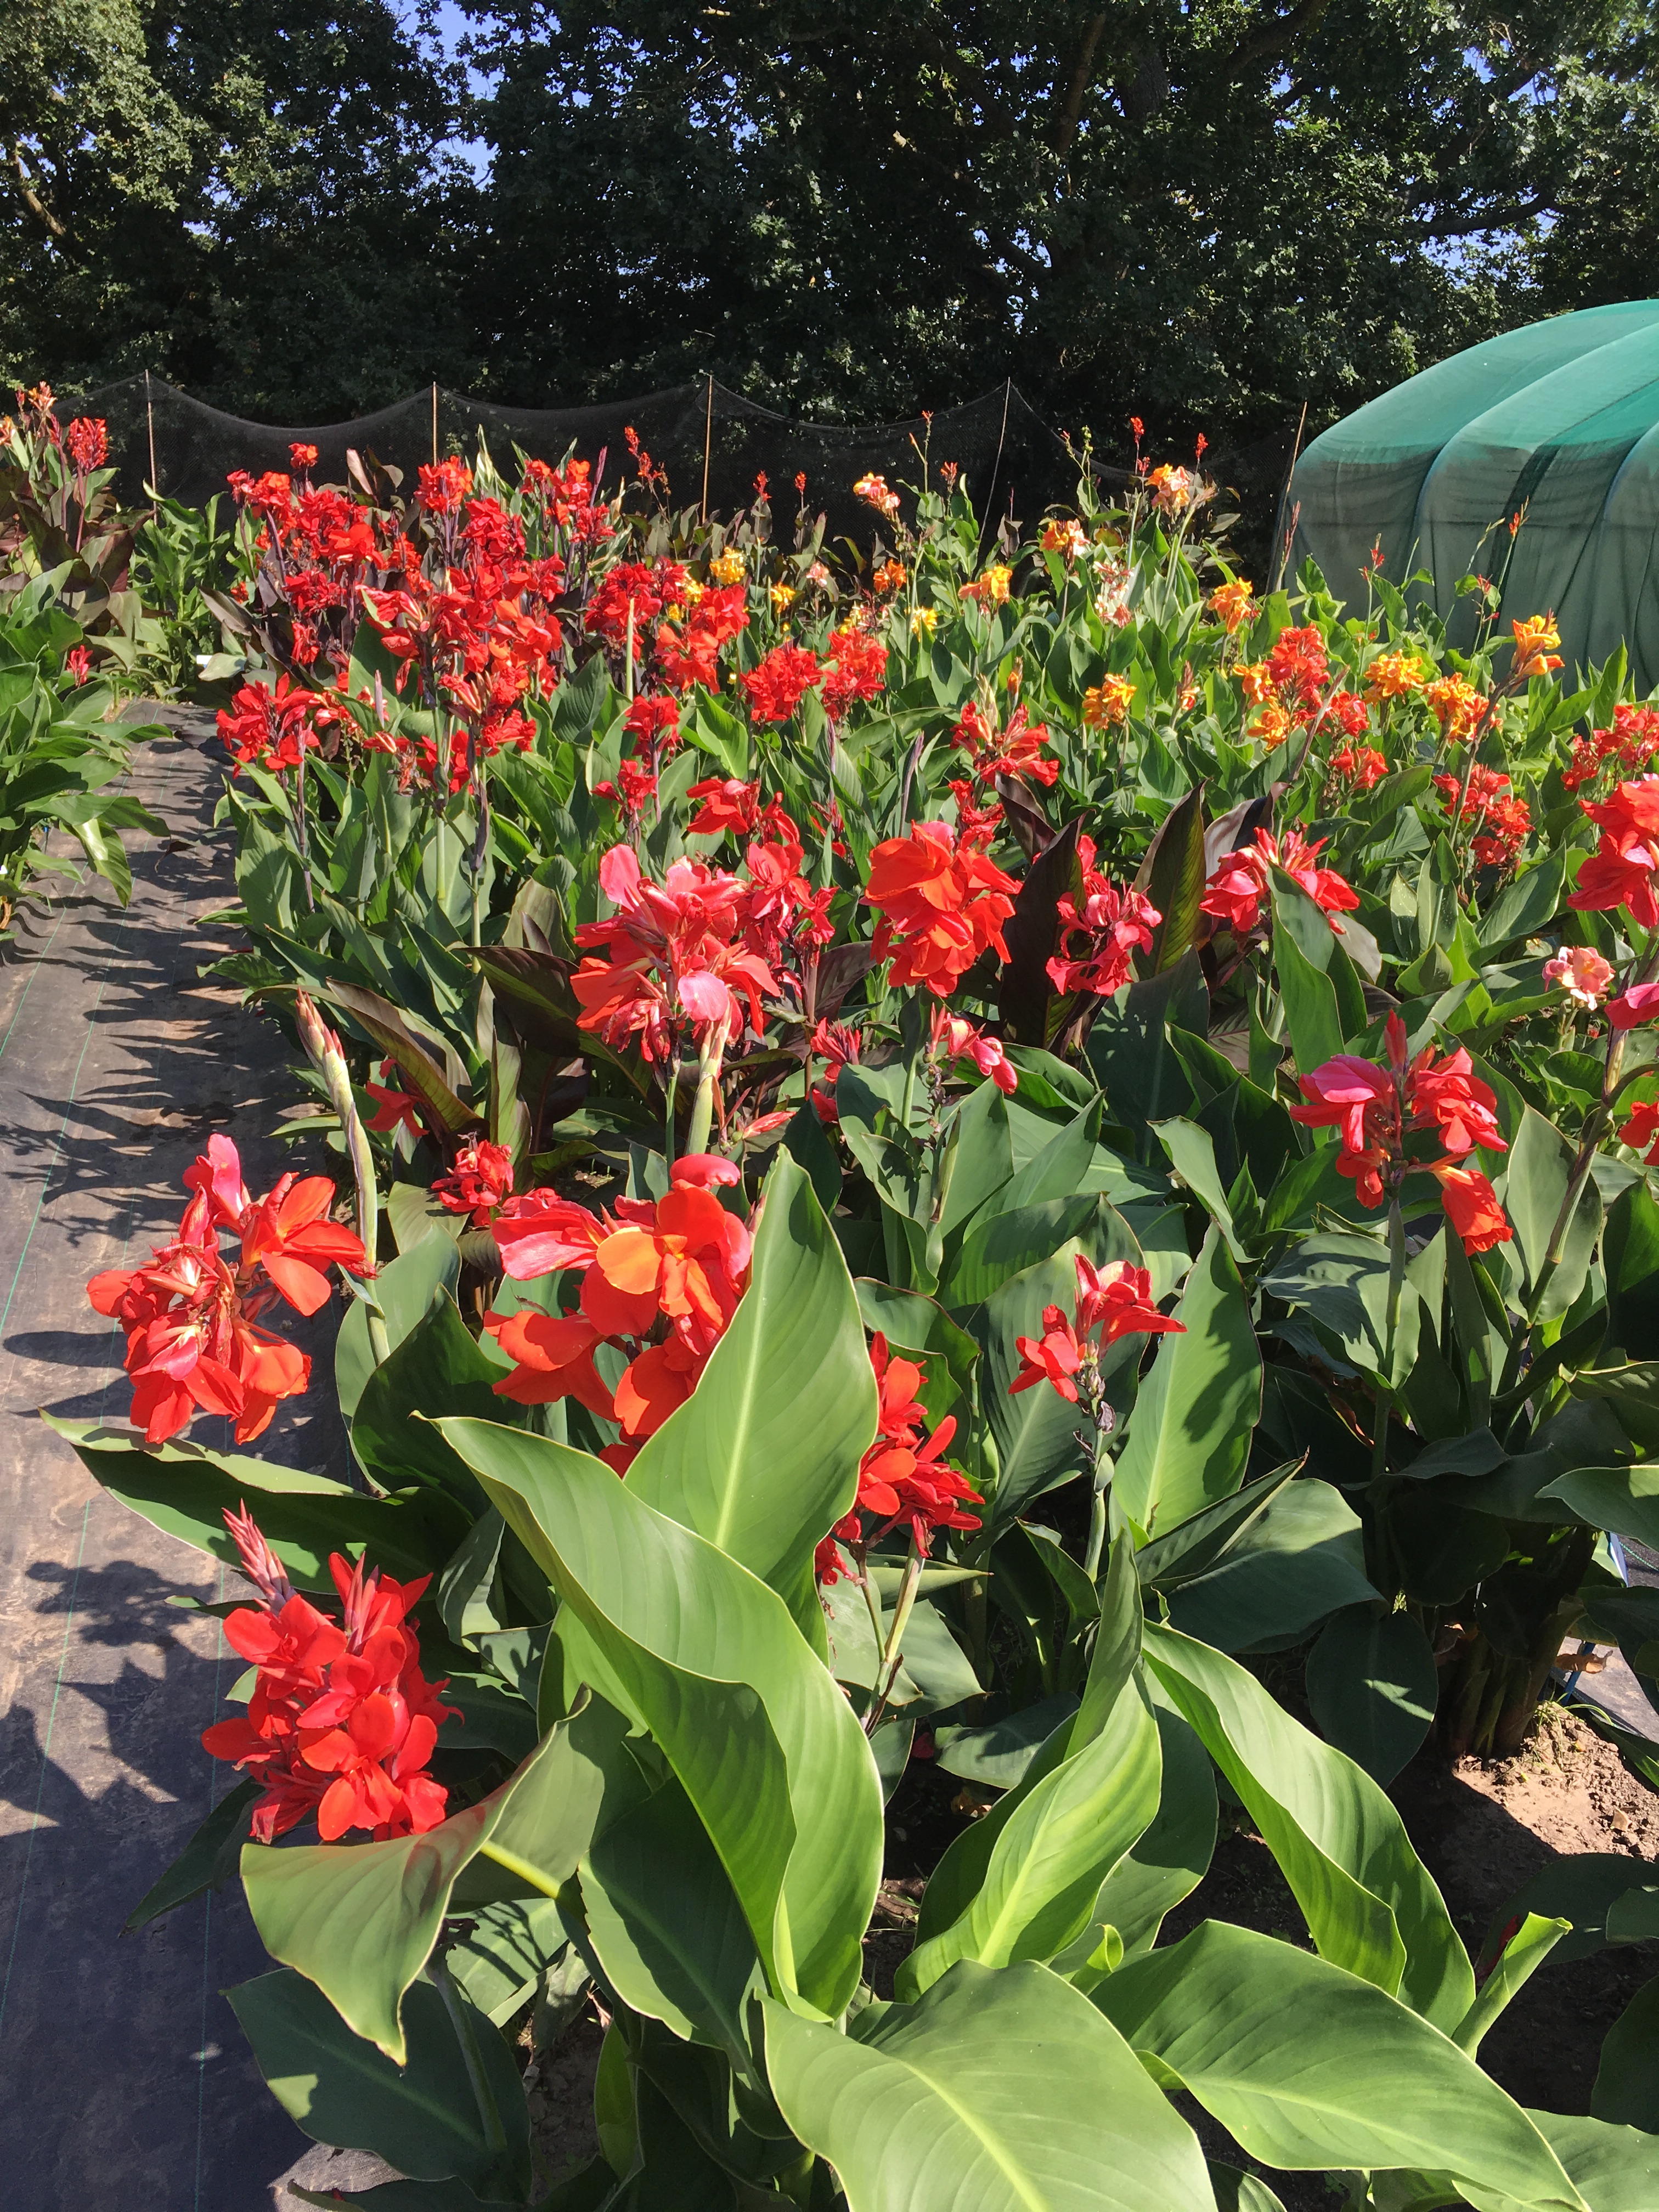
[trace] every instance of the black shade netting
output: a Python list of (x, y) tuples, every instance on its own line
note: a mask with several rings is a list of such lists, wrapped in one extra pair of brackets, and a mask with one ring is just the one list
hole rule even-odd
[(752, 502), (757, 476), (764, 472), (775, 526), (804, 500), (810, 516), (825, 515), (827, 538), (849, 538), (866, 547), (881, 526), (872, 510), (854, 495), (853, 484), (872, 472), (902, 493), (921, 486), (926, 468), (932, 489), (941, 489), (940, 465), (955, 463), (984, 521), (987, 543), (1005, 516), (1029, 526), (1049, 507), (1075, 501), (1079, 471), (1062, 443), (1009, 383), (975, 400), (913, 421), (853, 428), (796, 421), (755, 404), (708, 379), (625, 401), (553, 409), (507, 408), (431, 386), (383, 410), (342, 423), (268, 426), (220, 411), (151, 376), (140, 374), (55, 404), (60, 420), (80, 412), (105, 419), (122, 499), (142, 505), (151, 482), (163, 496), (198, 506), (225, 489), (230, 471), (288, 471), (291, 443), (317, 447), (316, 481), (344, 482), (349, 450), (401, 471), (410, 490), (417, 465), (453, 451), (470, 459), (482, 434), (502, 473), (512, 473), (514, 449), (556, 465), (570, 453), (603, 468), (601, 489), (638, 473), (624, 435), (631, 428), (655, 468), (666, 471), (669, 504), (726, 516)]

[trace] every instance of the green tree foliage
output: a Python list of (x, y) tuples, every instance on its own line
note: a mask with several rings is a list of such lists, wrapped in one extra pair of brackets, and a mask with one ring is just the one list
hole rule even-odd
[(73, 386), (149, 367), (223, 404), (301, 422), (374, 406), (433, 372), (459, 380), (476, 373), (453, 301), (457, 228), (472, 216), (443, 145), (457, 112), (455, 83), (386, 0), (8, 0), (0, 25), (0, 372)]
[(520, 403), (617, 395), (709, 369), (755, 397), (797, 412), (867, 420), (965, 396), (1009, 374), (1055, 419), (1116, 425), (1127, 413), (1235, 444), (1289, 427), (1306, 398), (1313, 428), (1461, 345), (1536, 313), (1647, 291), (1659, 230), (1649, 12), (1632, 0), (1529, 0), (1498, 17), (1459, 0), (1123, 0), (1097, 12), (1074, 0), (925, 0), (900, 11), (866, 0), (750, 0), (690, 10), (657, 0), (467, 0), (466, 72), (390, 0), (12, 0), (0, 33), (0, 367), (70, 380), (148, 364), (227, 405), (303, 416), (370, 406), (434, 374)]

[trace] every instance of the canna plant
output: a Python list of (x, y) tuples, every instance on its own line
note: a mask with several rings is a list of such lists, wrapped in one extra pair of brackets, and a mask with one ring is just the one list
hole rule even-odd
[[(118, 1496), (248, 1577), (254, 1601), (229, 1611), (226, 1633), (252, 1664), (246, 1717), (215, 1723), (208, 1748), (248, 1771), (134, 1919), (171, 1908), (237, 1866), (274, 1968), (231, 1995), (266, 2079), (300, 2124), (321, 2140), (377, 2150), (410, 2179), (347, 2202), (407, 2205), (1210, 2205), (1269, 2186), (1206, 2154), (1170, 2094), (1190, 2096), (1255, 2168), (1337, 2175), (1353, 2205), (1585, 2206), (1634, 2203), (1651, 2176), (1650, 2139), (1632, 2126), (1522, 2111), (1479, 2067), (1480, 2039), (1569, 1927), (1565, 1914), (1523, 1914), (1478, 1989), (1470, 1960), (1386, 1796), (1358, 1765), (1286, 1716), (1244, 1667), (1165, 1619), (1181, 1554), (1118, 1534), (1092, 1586), (1075, 1681), (1003, 1770), (1006, 1789), (939, 1862), (890, 2001), (869, 1989), (861, 1950), (882, 1875), (884, 1711), (958, 1686), (983, 1705), (951, 1601), (971, 1585), (929, 1563), (917, 1578), (876, 1530), (861, 1547), (862, 1605), (842, 1614), (819, 1601), (822, 1534), (890, 1480), (897, 1394), (916, 1382), (872, 1366), (855, 1285), (805, 1173), (786, 1156), (770, 1169), (747, 1243), (720, 1240), (744, 1285), (696, 1384), (618, 1475), (559, 1430), (578, 1395), (538, 1414), (483, 1382), (493, 1369), (430, 1267), (449, 1243), (434, 1236), (376, 1279), (387, 1355), (365, 1371), (356, 1333), (343, 1334), (339, 1371), (364, 1490), (182, 1444), (73, 1431), (86, 1462)], [(609, 2018), (598, 2090), (602, 2157), (549, 2193), (501, 2026), (535, 1997), (550, 2011), (591, 1985)], [(1201, 1887), (1217, 1833), (1218, 1777), (1269, 1843), (1307, 1920), (1307, 1948), (1211, 1919), (1159, 1948), (1164, 1917)], [(283, 1196), (248, 1206), (222, 1146), (189, 1180), (269, 1268)], [(964, 1519), (899, 1488), (908, 1542)], [(612, 1243), (603, 1239), (583, 1280), (640, 1279)], [(672, 1330), (690, 1273), (666, 1270), (652, 1289)], [(311, 1276), (350, 1243), (307, 1249), (301, 1229), (285, 1245)], [(1215, 1516), (1187, 1534), (1187, 1565), (1228, 1540)]]
[[(244, 951), (220, 969), (295, 1029), (313, 1099), (289, 1126), (337, 1147), (358, 1188), (353, 1233), (312, 1178), (254, 1206), (235, 1185), (189, 1269), (160, 1255), (128, 1334), (144, 1431), (70, 1431), (95, 1476), (140, 1512), (250, 1577), (261, 1601), (233, 1615), (248, 1712), (210, 1733), (246, 1775), (134, 1917), (170, 1909), (237, 1867), (276, 1970), (235, 1997), (267, 2079), (319, 2139), (380, 2149), (418, 2205), (1261, 2203), (1268, 2185), (1206, 2160), (1173, 2094), (1190, 2097), (1255, 2166), (1336, 2175), (1352, 2206), (1624, 2206), (1651, 2185), (1646, 1992), (1608, 2039), (1592, 2120), (1521, 2112), (1478, 2066), (1483, 2033), (1589, 1907), (1575, 1893), (1510, 1913), (1473, 1966), (1383, 1788), (1434, 1729), (1443, 1752), (1517, 1744), (1565, 1638), (1614, 1641), (1651, 1682), (1659, 1622), (1622, 1572), (1620, 1539), (1655, 1540), (1652, 1343), (1658, 710), (1630, 698), (1621, 663), (1566, 690), (1546, 617), (1458, 653), (1385, 578), (1345, 617), (1314, 576), (1261, 598), (1201, 534), (1199, 478), (1168, 467), (989, 550), (953, 471), (914, 501), (867, 478), (878, 558), (832, 566), (802, 503), (787, 555), (763, 490), (733, 527), (674, 514), (650, 462), (605, 498), (592, 470), (437, 464), (415, 489), (316, 487), (295, 472), (240, 484), (245, 680), (223, 716)], [(337, 1263), (349, 1274), (334, 1370), (351, 1472), (331, 1480), (183, 1441), (201, 1376), (252, 1437), (295, 1368), (241, 1328)], [(501, 2027), (526, 2011), (544, 2039), (591, 1986), (609, 2023), (597, 2094), (602, 2160), (549, 2196)], [(930, 1760), (983, 1810), (945, 1850), (890, 2001), (864, 1974), (888, 1798)], [(1209, 1920), (1158, 1942), (1209, 1868), (1222, 1787), (1275, 1854), (1306, 1921), (1305, 1947)], [(1312, 1729), (1273, 1701), (1252, 1662), (1299, 1654)], [(1659, 1747), (1625, 1738), (1633, 1771), (1659, 1775)]]

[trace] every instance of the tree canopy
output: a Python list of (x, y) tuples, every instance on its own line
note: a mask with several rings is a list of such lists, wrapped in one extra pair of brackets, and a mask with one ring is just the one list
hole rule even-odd
[(1538, 313), (1648, 292), (1659, 237), (1659, 137), (1650, 12), (1634, 0), (1524, 0), (1502, 15), (1449, 0), (1126, 0), (1101, 11), (1060, 0), (739, 0), (691, 10), (663, 0), (471, 0), (460, 55), (382, 0), (14, 0), (0, 18), (0, 368), (83, 383), (143, 365), (236, 410), (313, 420), (375, 405), (432, 375), (520, 404), (623, 395), (704, 370), (789, 412), (862, 420), (949, 403), (1009, 375), (1055, 420), (1116, 432), (1132, 410), (1159, 431), (1239, 443), (1285, 429), (1307, 401), (1311, 428), (1456, 348)]

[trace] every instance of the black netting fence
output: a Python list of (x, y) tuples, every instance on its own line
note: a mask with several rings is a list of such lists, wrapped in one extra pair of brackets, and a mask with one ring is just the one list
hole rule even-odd
[(163, 495), (196, 505), (224, 490), (229, 471), (288, 470), (290, 442), (318, 447), (317, 480), (343, 482), (349, 449), (406, 471), (452, 451), (471, 458), (481, 433), (503, 470), (510, 469), (513, 447), (555, 464), (571, 450), (596, 465), (605, 455), (603, 484), (634, 472), (623, 437), (629, 428), (669, 480), (671, 504), (726, 515), (752, 500), (757, 475), (765, 472), (775, 514), (794, 513), (797, 475), (805, 476), (808, 511), (826, 515), (828, 536), (868, 538), (873, 517), (853, 495), (852, 485), (867, 471), (883, 475), (895, 489), (921, 483), (924, 448), (937, 489), (940, 464), (956, 463), (989, 531), (1006, 514), (1029, 525), (1050, 505), (1074, 500), (1078, 471), (1061, 441), (1009, 383), (975, 400), (912, 421), (854, 428), (795, 421), (753, 404), (708, 378), (627, 401), (556, 409), (507, 408), (432, 386), (387, 408), (349, 422), (319, 425), (265, 425), (224, 413), (143, 374), (56, 404), (60, 416), (83, 412), (105, 418), (125, 499), (139, 505), (152, 481)]

